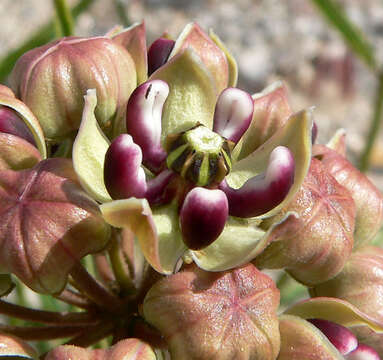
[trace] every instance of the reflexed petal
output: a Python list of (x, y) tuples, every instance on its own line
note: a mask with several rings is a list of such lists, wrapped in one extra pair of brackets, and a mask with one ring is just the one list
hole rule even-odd
[(310, 170), (296, 196), (281, 212), (274, 217), (267, 220), (261, 225), (266, 228), (281, 218), (286, 211), (296, 212), (298, 216), (283, 222), (274, 229), (280, 234), (275, 236), (274, 241), (256, 259), (257, 265), (262, 268), (277, 269), (284, 268), (298, 281), (311, 286), (328, 280), (340, 272), (351, 254), (353, 243), (353, 238), (355, 215), (355, 205), (349, 192), (332, 177), (324, 168), (320, 161), (314, 158), (311, 162)]
[(215, 109), (214, 116), (213, 131), (225, 138), (236, 143), (237, 143), (250, 124), (253, 111), (253, 101), (250, 95), (244, 91), (236, 88), (227, 88), (219, 95)]
[(148, 74), (150, 75), (160, 67), (165, 64), (168, 59), (171, 52), (174, 46), (175, 42), (174, 40), (165, 38), (159, 38), (153, 42), (148, 51)]
[(0, 225), (0, 273), (13, 273), (28, 286), (38, 292), (51, 294), (60, 292), (66, 284), (67, 275), (83, 256), (102, 250), (107, 244), (110, 234), (110, 227), (102, 218), (97, 203), (88, 196), (81, 188), (72, 167), (71, 160), (58, 158), (41, 161), (34, 168), (20, 171), (4, 170), (0, 172), (0, 214), (2, 221)]
[(281, 348), (277, 360), (301, 360), (306, 359), (315, 360), (343, 360), (344, 358), (330, 342), (323, 333), (307, 321), (299, 317), (290, 315), (282, 315), (279, 319), (279, 325), (281, 336)]
[(143, 311), (145, 319), (161, 331), (168, 343), (172, 359), (182, 360), (199, 359), (225, 360), (242, 359), (251, 359), (274, 360), (279, 352), (279, 332), (276, 312), (279, 302), (279, 292), (271, 278), (257, 270), (252, 264), (228, 272), (218, 273), (206, 272), (194, 266), (187, 267), (186, 270), (160, 280), (150, 289), (144, 300)]
[(178, 215), (176, 210), (171, 205), (163, 206), (156, 208), (155, 213), (153, 214), (146, 199), (139, 199), (131, 198), (129, 199), (113, 201), (100, 206), (101, 211), (106, 221), (116, 227), (126, 227), (132, 230), (138, 239), (143, 253), (146, 259), (155, 270), (161, 273), (168, 274), (172, 273), (176, 268), (179, 261), (186, 249), (181, 236), (178, 223)]
[(52, 350), (46, 355), (45, 360), (71, 360), (69, 359), (78, 360), (156, 360), (155, 354), (148, 344), (138, 339), (130, 338), (118, 342), (109, 349), (85, 349), (80, 347), (69, 345), (65, 345), (59, 346), (53, 350)]
[(309, 292), (314, 296), (329, 296), (339, 298), (349, 302), (363, 312), (383, 325), (383, 248), (368, 246), (359, 249), (352, 254), (341, 272), (335, 277), (326, 282), (317, 285)]
[(346, 131), (343, 129), (339, 129), (326, 145), (329, 148), (335, 151), (340, 155), (344, 157), (346, 157)]
[(190, 250), (199, 250), (211, 244), (221, 233), (225, 225), (228, 215), (228, 204), (226, 196), (221, 190), (206, 189), (201, 187), (195, 187), (187, 194), (183, 203), (180, 213), (180, 222), (183, 240)]
[(0, 170), (10, 169), (13, 170), (20, 170), (33, 167), (35, 165), (41, 160), (41, 155), (37, 148), (25, 140), (17, 136), (12, 135), (4, 133), (0, 133)]
[(212, 29), (209, 30), (209, 35), (210, 37), (215, 43), (224, 53), (226, 57), (228, 63), (229, 73), (229, 77), (227, 86), (230, 87), (234, 87), (237, 85), (238, 75), (238, 68), (237, 63), (235, 59), (218, 36), (214, 33)]
[(0, 104), (9, 108), (13, 109), (16, 113), (24, 122), (32, 133), (35, 143), (41, 154), (42, 158), (46, 158), (47, 154), (46, 149), (44, 134), (42, 129), (37, 119), (25, 104), (14, 97), (14, 96), (10, 89), (9, 89), (4, 86), (0, 89)]
[(24, 341), (14, 336), (6, 334), (0, 334), (0, 358), (13, 359), (15, 360), (18, 359), (22, 360), (31, 359), (37, 360), (38, 358), (37, 352), (28, 344)]
[(225, 54), (207, 34), (195, 23), (189, 23), (179, 36), (169, 57), (170, 59), (186, 49), (191, 48), (199, 57), (213, 77), (215, 82), (217, 93), (218, 94), (228, 86), (229, 72), (228, 63)]
[(365, 325), (377, 332), (383, 332), (383, 325), (376, 321), (371, 317), (364, 313), (354, 306), (346, 301), (337, 298), (325, 297), (316, 297), (318, 298), (307, 299), (293, 305), (283, 313), (293, 315), (306, 319), (318, 318), (334, 322), (343, 326), (350, 327), (361, 325)]
[(225, 180), (220, 184), (219, 188), (224, 191), (228, 199), (229, 205), (229, 211), (230, 215), (245, 218), (259, 216), (270, 211), (284, 200), (292, 186), (294, 182), (295, 163), (292, 155), (289, 149), (283, 146), (278, 146), (270, 153), (270, 159), (264, 174), (260, 174), (248, 180), (238, 189), (234, 189), (228, 186)]
[(144, 198), (147, 188), (145, 172), (141, 166), (142, 160), (142, 153), (140, 147), (134, 143), (132, 137), (127, 134), (121, 134), (112, 143), (108, 149), (105, 156), (104, 171), (104, 180), (106, 188), (113, 199), (122, 199), (131, 197)]
[(32, 134), (28, 127), (25, 123), (17, 114), (14, 110), (8, 107), (4, 106), (0, 106), (0, 132), (5, 133), (11, 134), (19, 137), (27, 141), (33, 145), (36, 145)]
[(140, 84), (147, 80), (147, 76), (148, 66), (147, 61), (146, 38), (146, 33), (144, 21), (140, 23), (136, 23), (127, 28), (120, 31), (117, 31), (111, 34), (112, 40), (116, 43), (123, 46), (129, 53), (133, 59), (136, 68), (137, 76), (137, 83)]
[(342, 355), (345, 355), (356, 349), (358, 345), (358, 341), (356, 337), (350, 330), (343, 326), (338, 324), (331, 321), (320, 319), (308, 319), (308, 321), (320, 330), (329, 340), (337, 349)]
[(104, 176), (103, 176), (105, 156), (110, 144), (109, 140), (104, 135), (97, 122), (94, 112), (97, 102), (96, 92), (93, 89), (88, 91), (85, 97), (85, 104), (81, 123), (79, 131), (73, 145), (73, 151), (72, 155), (74, 168), (81, 183), (85, 190), (95, 199), (100, 202), (103, 202), (112, 200), (104, 185)]
[[(383, 197), (381, 193), (374, 184), (370, 181), (366, 175), (362, 173), (356, 168), (343, 156), (336, 151), (321, 145), (317, 145), (313, 147), (313, 155), (321, 160), (326, 169), (330, 172), (339, 183), (349, 190), (356, 206), (355, 231), (354, 237), (355, 241), (354, 249), (355, 248), (368, 244), (375, 236), (379, 230), (383, 222)], [(334, 139), (331, 144), (341, 152), (343, 147), (344, 138), (340, 134), (338, 142)]]
[(144, 164), (154, 172), (158, 172), (166, 159), (166, 153), (161, 145), (161, 122), (163, 106), (169, 93), (169, 87), (164, 81), (158, 80), (152, 80), (140, 85), (132, 94), (128, 102), (126, 122), (127, 132), (132, 136), (135, 143), (141, 147), (143, 154)]
[(233, 164), (232, 170), (226, 178), (229, 186), (236, 189), (240, 188), (247, 180), (255, 176), (264, 172), (267, 166), (271, 152), (278, 146), (286, 146), (292, 153), (295, 164), (294, 183), (284, 200), (270, 211), (259, 217), (263, 218), (269, 217), (274, 215), (290, 202), (300, 188), (309, 168), (311, 157), (311, 132), (312, 124), (311, 113), (307, 111), (302, 111), (291, 116), (286, 125), (278, 130), (269, 141), (268, 141), (261, 147), (245, 158)]
[(371, 347), (368, 346), (363, 344), (359, 344), (359, 346), (352, 353), (348, 354), (345, 358), (348, 360), (380, 360), (379, 354)]
[(260, 93), (253, 95), (254, 103), (254, 110), (251, 124), (238, 145), (236, 147), (234, 151), (233, 157), (241, 160), (250, 154), (264, 143), (277, 132), (280, 128), (286, 124), (292, 112), (289, 105), (287, 97), (287, 91), (285, 85), (280, 82), (275, 82)]
[(216, 102), (217, 92), (214, 81), (206, 67), (197, 55), (192, 49), (189, 48), (184, 50), (172, 58), (163, 66), (151, 75), (150, 80), (159, 79), (165, 81), (171, 90), (164, 106), (162, 117), (162, 143), (168, 134), (177, 133), (188, 129), (194, 126), (199, 122), (210, 129), (212, 128), (214, 110)]
[[(252, 260), (268, 246), (273, 240), (272, 228), (267, 232), (253, 225), (245, 220), (241, 220), (229, 217), (222, 234), (213, 243), (203, 250), (197, 251), (192, 251), (191, 255), (195, 263), (201, 268), (208, 271), (222, 271), (236, 267), (247, 263)], [(286, 214), (286, 219), (296, 216), (293, 214)]]

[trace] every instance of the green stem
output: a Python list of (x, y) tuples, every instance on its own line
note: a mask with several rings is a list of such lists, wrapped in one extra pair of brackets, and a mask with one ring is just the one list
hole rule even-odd
[(122, 310), (123, 305), (119, 298), (110, 292), (106, 288), (87, 272), (85, 268), (79, 263), (73, 267), (70, 274), (77, 285), (82, 291), (86, 295), (93, 301), (102, 308), (108, 309), (111, 313), (118, 313)]
[(74, 32), (74, 24), (71, 12), (66, 1), (67, 0), (53, 0), (58, 20), (59, 20), (60, 27), (61, 29), (62, 35), (67, 36), (72, 36)]
[(369, 162), (372, 149), (379, 132), (380, 123), (382, 118), (383, 112), (383, 73), (378, 76), (378, 83), (375, 95), (374, 108), (366, 143), (360, 159), (359, 169), (362, 171), (367, 171), (369, 167), (370, 163)]
[[(9, 53), (4, 57), (0, 59), (0, 82), (3, 82), (11, 71), (18, 58), (27, 51), (39, 46), (43, 45), (55, 38), (55, 28), (54, 21), (50, 21), (49, 23), (43, 26), (36, 32), (26, 41), (19, 47), (13, 51)], [(72, 13), (74, 20), (89, 7), (95, 0), (81, 0), (77, 5), (72, 8)]]
[(89, 300), (83, 297), (78, 293), (69, 289), (66, 289), (58, 295), (53, 296), (55, 297), (55, 298), (68, 304), (71, 305), (84, 309), (89, 310), (87, 309), (92, 309), (93, 305)]
[(0, 314), (25, 320), (30, 321), (44, 323), (48, 324), (67, 325), (65, 326), (72, 325), (86, 325), (93, 324), (97, 321), (94, 316), (88, 313), (84, 312), (65, 313), (50, 311), (37, 310), (14, 304), (1, 300), (0, 301)]

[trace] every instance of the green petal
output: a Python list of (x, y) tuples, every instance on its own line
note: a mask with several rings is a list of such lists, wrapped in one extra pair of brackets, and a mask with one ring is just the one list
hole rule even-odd
[(346, 157), (346, 133), (345, 129), (340, 128), (342, 129), (338, 129), (334, 135), (327, 144), (326, 146), (336, 151), (336, 152), (344, 157)]
[(47, 153), (44, 135), (43, 131), (37, 119), (25, 104), (13, 96), (9, 96), (13, 93), (5, 90), (3, 85), (0, 89), (0, 104), (8, 107), (16, 111), (16, 112), (26, 124), (31, 132), (34, 138), (37, 147), (40, 152), (43, 159), (47, 158)]
[(145, 25), (142, 21), (142, 23), (136, 23), (129, 27), (125, 29), (115, 27), (106, 35), (111, 37), (113, 41), (127, 49), (132, 57), (136, 67), (138, 85), (146, 81), (147, 79), (148, 66), (147, 63), (147, 59), (146, 36)]
[[(266, 232), (251, 223), (251, 221), (237, 219), (230, 216), (222, 233), (212, 244), (200, 251), (191, 251), (191, 256), (196, 264), (201, 268), (208, 271), (224, 271), (247, 263), (252, 260), (268, 246), (275, 236), (271, 236), (273, 229), (280, 223), (276, 223)], [(294, 213), (288, 213), (282, 220), (282, 222), (295, 215)]]
[(324, 359), (329, 360), (344, 360), (344, 358), (330, 342), (322, 332), (309, 322), (296, 316), (290, 315), (282, 315), (279, 319), (279, 325), (281, 337), (281, 343), (280, 352), (277, 360), (282, 360), (301, 359), (303, 354), (309, 354), (309, 358), (312, 360), (320, 360)]
[(225, 45), (221, 40), (213, 31), (214, 30), (209, 30), (209, 35), (210, 37), (215, 43), (224, 53), (226, 57), (228, 64), (229, 72), (228, 87), (236, 87), (238, 78), (238, 67), (237, 63), (235, 59)]
[(337, 298), (323, 297), (314, 298), (305, 300), (294, 305), (285, 311), (285, 314), (295, 315), (305, 319), (309, 319), (316, 318), (331, 321), (344, 326), (347, 327), (362, 325), (366, 325), (376, 332), (383, 333), (383, 329), (382, 325), (375, 321), (367, 315), (351, 304), (346, 301)]
[(175, 56), (151, 75), (150, 80), (159, 79), (168, 83), (170, 90), (169, 95), (164, 106), (162, 116), (162, 140), (163, 142), (168, 134), (177, 133), (188, 129), (194, 126), (199, 122), (211, 129), (216, 100), (216, 91), (214, 81), (209, 72), (198, 56), (192, 49), (188, 48)]
[(101, 205), (100, 208), (105, 220), (110, 224), (116, 227), (128, 228), (132, 230), (138, 239), (142, 251), (146, 259), (153, 268), (157, 271), (164, 274), (170, 274), (174, 272), (180, 259), (187, 249), (182, 240), (178, 223), (178, 215), (176, 209), (173, 205), (168, 205), (157, 208), (152, 212), (146, 199), (129, 198), (127, 199), (114, 201)]
[(85, 102), (81, 124), (76, 138), (74, 142), (72, 155), (74, 168), (83, 187), (94, 199), (100, 202), (104, 202), (112, 200), (107, 191), (104, 184), (103, 172), (104, 164), (105, 154), (110, 144), (109, 141), (103, 133), (99, 126), (94, 113), (97, 104), (96, 89), (87, 90), (87, 95), (84, 96)]
[(311, 157), (311, 140), (312, 118), (311, 111), (301, 111), (291, 116), (285, 126), (281, 128), (265, 143), (255, 151), (245, 158), (235, 163), (230, 174), (226, 178), (230, 186), (234, 188), (240, 188), (248, 179), (265, 171), (268, 163), (271, 151), (276, 147), (280, 145), (288, 147), (294, 156), (295, 164), (295, 172), (294, 183), (285, 199), (277, 206), (267, 213), (260, 216), (257, 218), (265, 218), (273, 216), (278, 212), (293, 198), (300, 188), (307, 173), (309, 168)]

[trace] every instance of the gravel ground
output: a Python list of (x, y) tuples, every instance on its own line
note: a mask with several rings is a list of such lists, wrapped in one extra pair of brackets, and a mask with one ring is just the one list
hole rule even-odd
[[(375, 81), (364, 65), (349, 52), (336, 32), (330, 28), (308, 0), (169, 0), (120, 0), (124, 5), (130, 22), (145, 20), (149, 43), (166, 30), (175, 37), (189, 21), (196, 21), (205, 29), (213, 28), (235, 55), (240, 68), (239, 87), (255, 93), (275, 80), (281, 79), (288, 83), (292, 105), (295, 110), (315, 105), (315, 118), (320, 130), (319, 141), (324, 143), (339, 126), (347, 129), (350, 158), (355, 160), (363, 145), (363, 139), (368, 127)], [(4, 54), (25, 40), (35, 30), (53, 15), (52, 0), (0, 0), (0, 54)], [(343, 0), (343, 5), (354, 22), (365, 31), (375, 48), (378, 57), (383, 63), (383, 5), (381, 0)], [(113, 0), (96, 0), (89, 12), (78, 19), (76, 33), (81, 36), (100, 35), (121, 21), (116, 11)], [(374, 170), (371, 174), (376, 184), (383, 189), (383, 178), (379, 174), (383, 168), (383, 135), (380, 131), (378, 144), (375, 149), (373, 159)]]

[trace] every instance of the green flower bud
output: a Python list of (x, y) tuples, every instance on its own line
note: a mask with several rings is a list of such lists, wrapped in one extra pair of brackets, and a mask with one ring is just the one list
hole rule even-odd
[(72, 37), (61, 39), (41, 47), (32, 50), (26, 53), (19, 59), (14, 68), (11, 77), (11, 82), (17, 96), (25, 102), (38, 119), (44, 131), (46, 138), (55, 140), (67, 137), (79, 128), (84, 102), (83, 97), (88, 89), (96, 88), (98, 97), (96, 115), (99, 124), (105, 131), (110, 133), (113, 127), (119, 127), (120, 120), (124, 118), (126, 103), (137, 82), (136, 67), (128, 51), (122, 46), (106, 37), (81, 38)]

